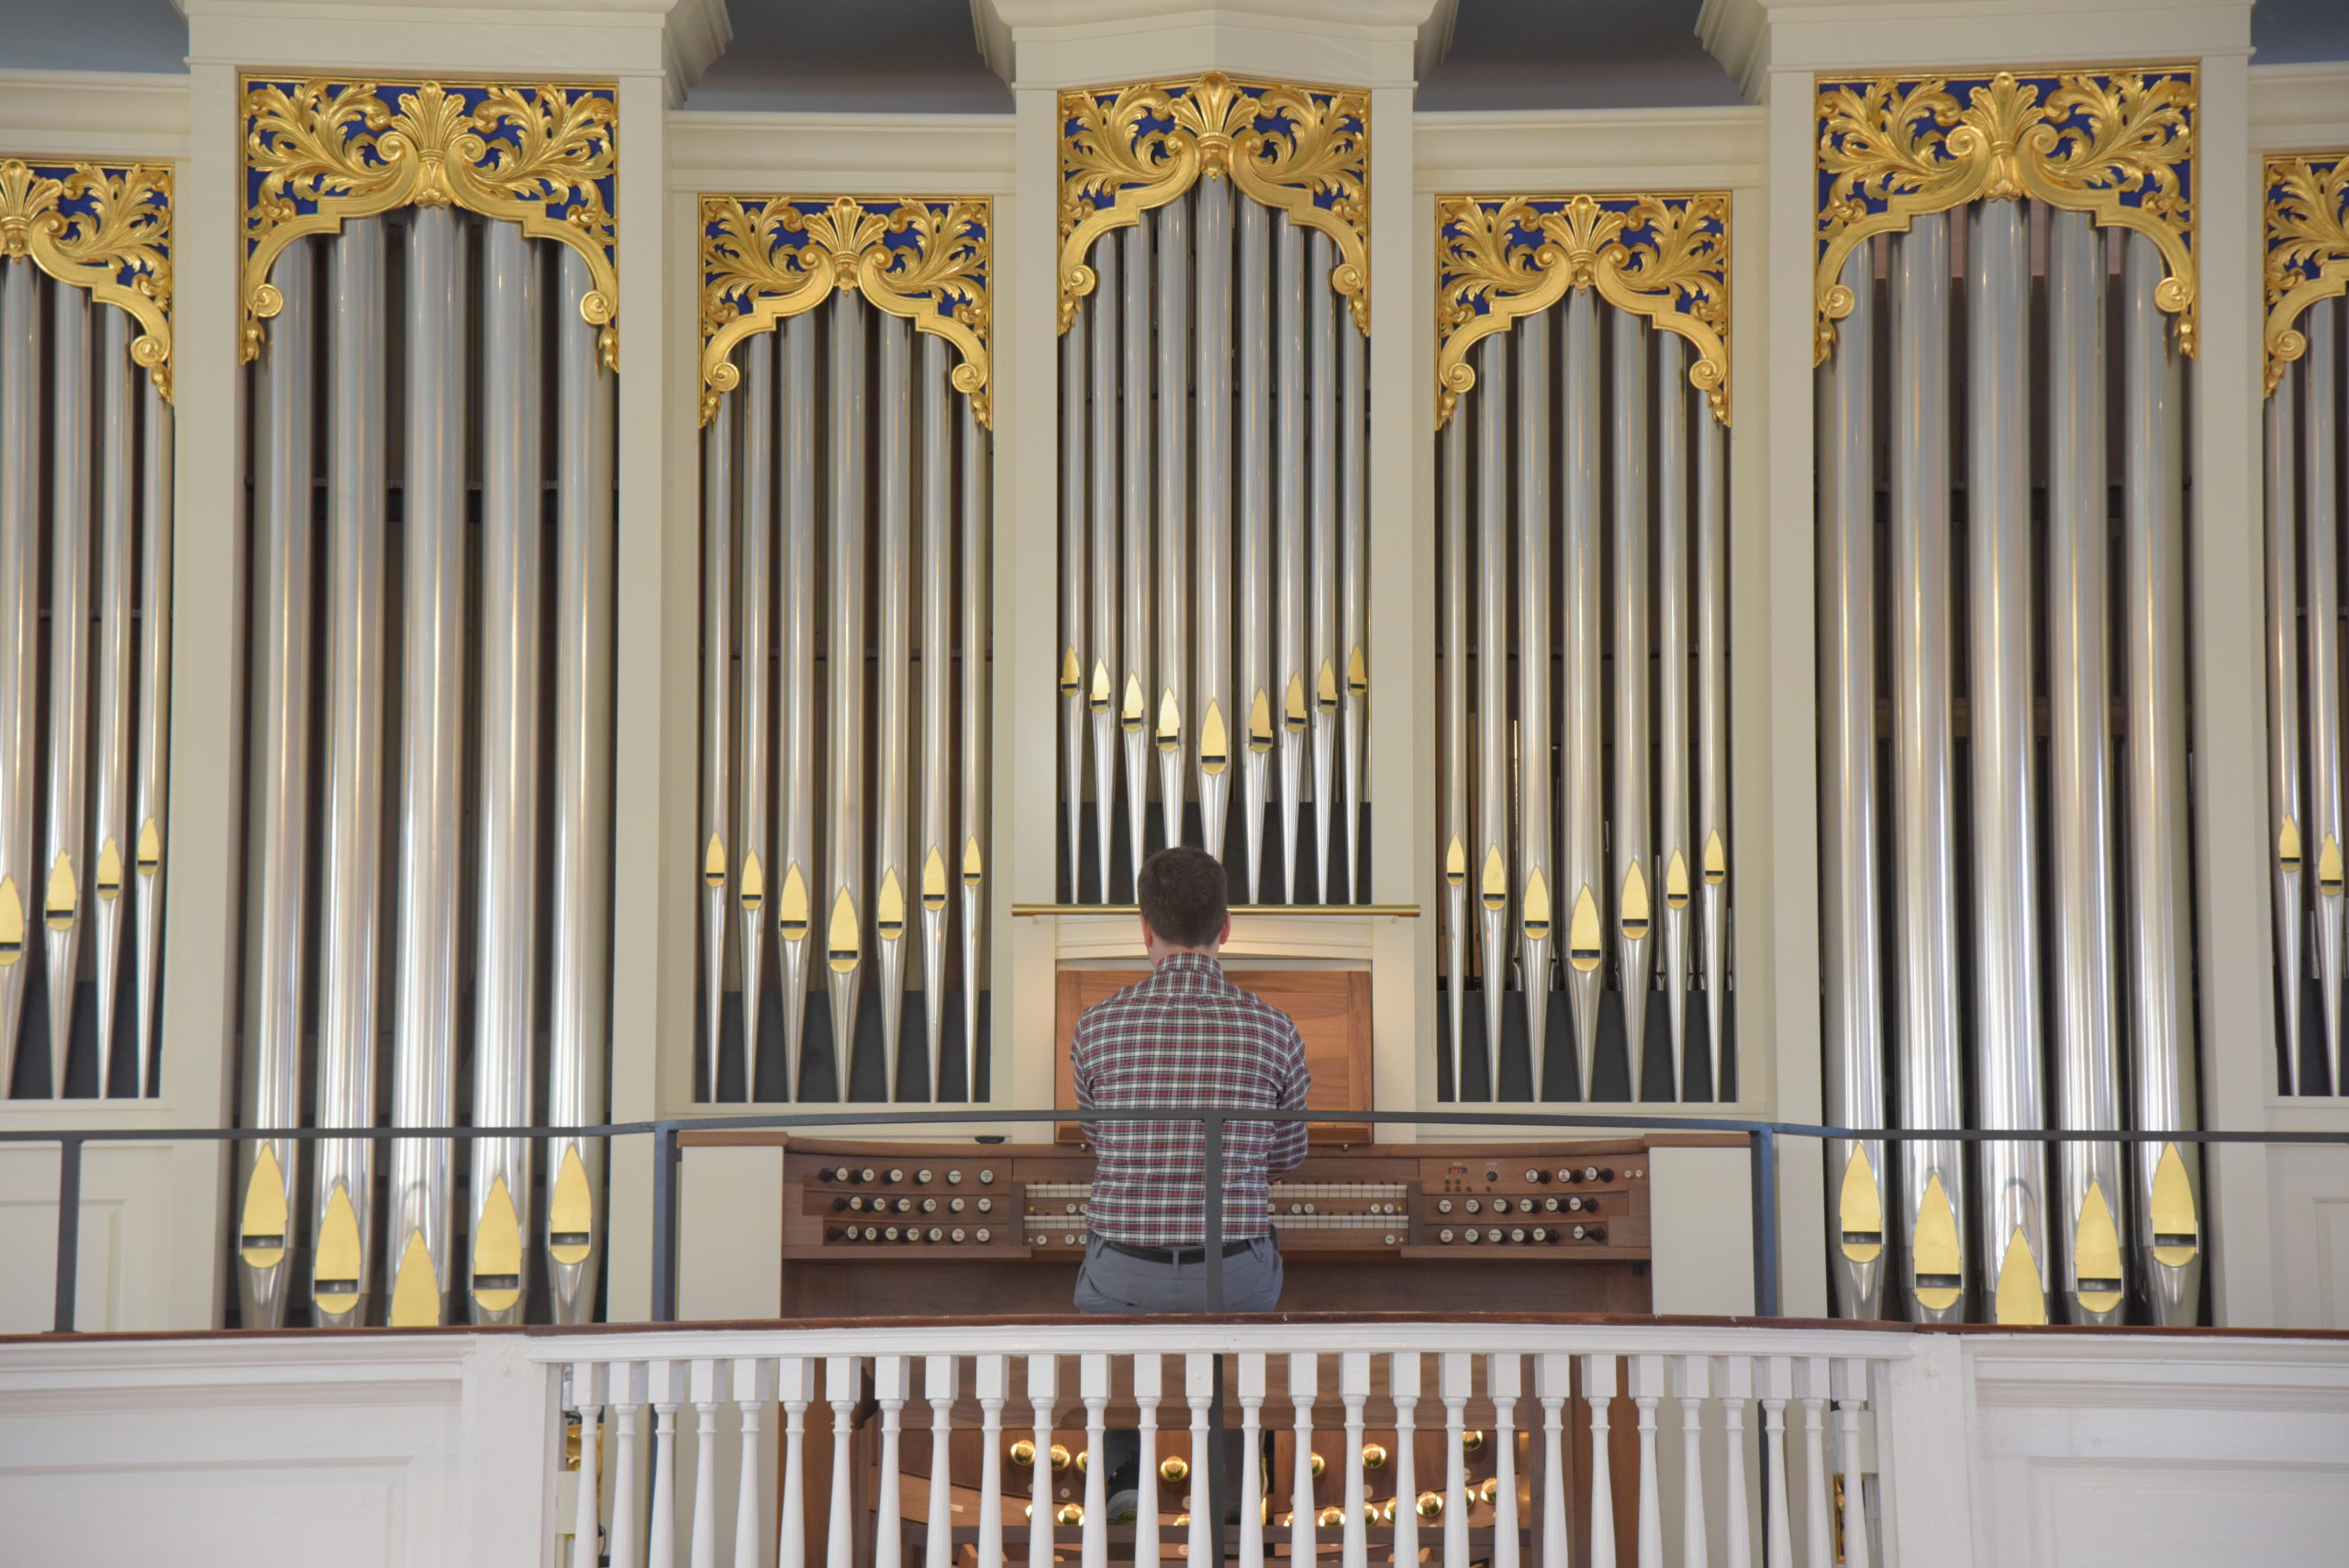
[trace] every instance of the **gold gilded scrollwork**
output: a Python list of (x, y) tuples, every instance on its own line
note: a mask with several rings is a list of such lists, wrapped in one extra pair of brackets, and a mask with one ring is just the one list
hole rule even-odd
[(985, 199), (869, 201), (845, 195), (830, 201), (707, 195), (701, 198), (702, 331), (700, 421), (706, 425), (740, 376), (730, 357), (737, 342), (816, 306), (837, 292), (859, 289), (871, 304), (947, 339), (961, 354), (951, 384), (972, 399), (975, 418), (991, 427), (989, 378), (991, 203)]
[(133, 361), (145, 368), (165, 400), (171, 399), (171, 312), (173, 280), (171, 251), (172, 172), (164, 165), (38, 164), (13, 158), (0, 161), (0, 256), (27, 259), (61, 284), (88, 290), (95, 299), (124, 308), (138, 321), (141, 333), (129, 347)]
[(2054, 72), (2020, 78), (2010, 72), (1969, 81), (1890, 75), (1864, 81), (1820, 81), (1818, 87), (1820, 199), (1815, 283), (1815, 361), (1823, 362), (1854, 301), (1839, 280), (1848, 256), (1875, 234), (1907, 231), (1913, 218), (1980, 200), (2032, 198), (2143, 233), (2158, 246), (2168, 272), (2155, 293), (2160, 308), (2176, 317), (2180, 349), (2195, 353), (2196, 266), (2193, 248), (2192, 188), (2197, 79), (2190, 67), (2148, 71)]
[(1438, 198), (1438, 428), (1477, 379), (1467, 354), (1476, 342), (1553, 305), (1571, 290), (1595, 289), (1608, 303), (1687, 338), (1697, 351), (1689, 384), (1706, 392), (1712, 413), (1725, 427), (1729, 422), (1729, 197), (1720, 192), (1669, 195), (1479, 197), (1450, 196)]
[(1348, 303), (1356, 328), (1368, 335), (1366, 162), (1370, 95), (1364, 91), (1332, 91), (1236, 81), (1211, 71), (1194, 80), (1140, 83), (1116, 89), (1063, 92), (1059, 104), (1063, 129), (1058, 326), (1065, 333), (1097, 278), (1085, 260), (1096, 240), (1115, 228), (1138, 224), (1143, 212), (1172, 203), (1202, 178), (1228, 178), (1248, 198), (1330, 236), (1341, 254), (1329, 284)]
[(618, 292), (612, 203), (616, 161), (617, 93), (610, 86), (250, 80), (245, 84), (246, 214), (242, 359), (257, 358), (267, 321), (284, 304), (269, 279), (274, 260), (303, 236), (337, 233), (345, 220), (415, 206), (451, 206), (519, 224), (529, 236), (557, 240), (578, 251), (589, 267), (592, 287), (580, 302), (581, 317), (598, 328), (601, 358), (616, 370)]
[(2306, 352), (2306, 338), (2292, 324), (2312, 303), (2349, 293), (2349, 152), (2329, 155), (2277, 157), (2266, 160), (2264, 167), (2265, 215), (2265, 391), (2271, 395), (2281, 381), (2287, 365)]

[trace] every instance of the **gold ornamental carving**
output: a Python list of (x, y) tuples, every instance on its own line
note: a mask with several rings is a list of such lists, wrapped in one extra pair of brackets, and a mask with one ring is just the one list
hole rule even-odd
[(581, 254), (592, 281), (579, 306), (582, 318), (596, 328), (603, 362), (616, 370), (618, 295), (615, 226), (617, 95), (611, 85), (510, 85), (454, 83), (247, 79), (244, 87), (247, 206), (244, 241), (242, 359), (257, 358), (268, 321), (284, 301), (269, 280), (274, 261), (289, 245), (306, 236), (339, 232), (345, 220), (415, 206), (451, 206), (520, 225), (526, 234), (560, 242)]
[(2273, 395), (2288, 365), (2306, 352), (2307, 339), (2293, 324), (2313, 303), (2349, 293), (2349, 152), (2309, 156), (2272, 157), (2264, 164), (2265, 391)]
[(701, 197), (701, 423), (706, 425), (740, 378), (731, 356), (738, 342), (821, 305), (837, 292), (859, 291), (869, 303), (948, 341), (961, 356), (949, 379), (968, 398), (978, 423), (991, 427), (989, 369), (992, 203), (984, 198), (938, 200), (705, 195)]
[(131, 359), (147, 371), (163, 398), (171, 400), (172, 172), (168, 166), (150, 164), (61, 163), (11, 158), (0, 160), (0, 256), (26, 259), (62, 284), (88, 290), (95, 300), (122, 307), (139, 323), (139, 334), (130, 345)]
[(1059, 220), (1059, 330), (1065, 332), (1098, 279), (1085, 260), (1095, 241), (1116, 228), (1136, 225), (1144, 212), (1174, 202), (1203, 178), (1230, 180), (1241, 195), (1331, 239), (1340, 255), (1329, 285), (1348, 301), (1353, 323), (1366, 337), (1369, 331), (1366, 170), (1370, 104), (1367, 91), (1319, 89), (1239, 81), (1211, 71), (1195, 79), (1064, 92), (1060, 96), (1062, 183)]
[(1570, 291), (1594, 290), (1609, 303), (1688, 339), (1697, 356), (1687, 374), (1690, 384), (1705, 392), (1714, 417), (1728, 426), (1730, 197), (1721, 192), (1687, 194), (1487, 197), (1449, 196), (1438, 198), (1438, 428), (1443, 426), (1477, 377), (1468, 356), (1476, 342), (1557, 303)]
[(2160, 309), (2176, 317), (2180, 350), (2194, 354), (2197, 292), (2193, 214), (2197, 78), (2193, 68), (2177, 67), (2130, 72), (2002, 72), (1974, 79), (1891, 75), (1865, 80), (1820, 80), (1817, 98), (1819, 201), (1815, 283), (1815, 362), (1824, 362), (1854, 301), (1840, 278), (1848, 256), (1876, 234), (1906, 232), (1916, 216), (1946, 211), (1977, 200), (2033, 199), (2144, 234), (2158, 247), (2167, 272), (2155, 295)]

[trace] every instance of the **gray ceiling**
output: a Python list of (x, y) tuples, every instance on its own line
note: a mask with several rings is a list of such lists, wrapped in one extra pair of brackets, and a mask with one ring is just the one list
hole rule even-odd
[[(977, 53), (967, 0), (730, 0), (735, 41), (688, 98), (691, 108), (1008, 113), (1011, 98)], [(1443, 110), (1703, 105), (1736, 101), (1732, 85), (1694, 38), (1698, 0), (1461, 0), (1452, 50), (1421, 87), (1420, 106)], [(0, 0), (0, 68), (179, 72), (186, 47), (186, 22), (171, 0)], [(2349, 59), (2349, 0), (2261, 0), (2252, 18), (2258, 61), (2270, 63)]]

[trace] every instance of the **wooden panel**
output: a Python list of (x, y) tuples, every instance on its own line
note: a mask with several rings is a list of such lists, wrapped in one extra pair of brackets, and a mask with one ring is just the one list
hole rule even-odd
[[(1367, 971), (1319, 969), (1296, 971), (1235, 970), (1226, 972), (1232, 983), (1287, 1015), (1297, 1026), (1312, 1081), (1307, 1105), (1315, 1111), (1365, 1114), (1374, 1110), (1371, 979)], [(1143, 978), (1146, 972), (1130, 969), (1070, 968), (1060, 971), (1056, 1011), (1055, 1107), (1074, 1108), (1070, 1054), (1078, 1018), (1085, 1009)], [(1372, 1130), (1366, 1120), (1313, 1124), (1308, 1136), (1314, 1143), (1351, 1143), (1367, 1140)], [(1075, 1123), (1058, 1124), (1055, 1140), (1072, 1143), (1084, 1141)]]

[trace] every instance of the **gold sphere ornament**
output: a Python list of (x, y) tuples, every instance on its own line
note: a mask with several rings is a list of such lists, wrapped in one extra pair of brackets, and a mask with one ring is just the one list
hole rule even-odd
[(1309, 1453), (1309, 1471), (1312, 1477), (1318, 1480), (1323, 1476), (1326, 1467), (1326, 1462), (1323, 1456), (1317, 1452)]
[(1084, 1519), (1084, 1511), (1082, 1506), (1074, 1502), (1061, 1505), (1054, 1516), (1054, 1523), (1063, 1526), (1081, 1526)]
[(1444, 1509), (1444, 1497), (1441, 1493), (1430, 1491), (1419, 1494), (1416, 1501), (1416, 1510), (1420, 1518), (1432, 1520), (1441, 1517)]
[(1390, 1525), (1394, 1522), (1397, 1507), (1397, 1499), (1389, 1499), (1375, 1507), (1376, 1522), (1385, 1525)]
[(1463, 1451), (1471, 1454), (1481, 1451), (1486, 1445), (1486, 1439), (1485, 1432), (1479, 1429), (1464, 1432), (1462, 1440)]
[(1186, 1513), (1176, 1515), (1172, 1522), (1175, 1528), (1183, 1528), (1187, 1527), (1190, 1521), (1190, 1516)]
[(1080, 1473), (1085, 1473), (1089, 1468), (1089, 1451), (1079, 1451), (1075, 1456), (1075, 1467)]
[(1187, 1460), (1178, 1455), (1166, 1457), (1159, 1466), (1159, 1473), (1162, 1479), (1171, 1485), (1180, 1485), (1188, 1479), (1190, 1469)]
[(1384, 1467), (1389, 1457), (1388, 1450), (1376, 1442), (1364, 1445), (1362, 1451), (1362, 1464), (1365, 1470), (1376, 1470)]
[(1317, 1517), (1318, 1528), (1328, 1529), (1341, 1527), (1345, 1521), (1345, 1514), (1342, 1507), (1331, 1506), (1320, 1510)]
[(1032, 1466), (1036, 1451), (1033, 1443), (1026, 1439), (1012, 1442), (1008, 1451), (1008, 1457), (1014, 1465), (1023, 1467)]
[(1477, 1496), (1485, 1504), (1491, 1505), (1499, 1495), (1499, 1482), (1497, 1476), (1486, 1478), (1477, 1489)]
[(1070, 1466), (1072, 1457), (1070, 1451), (1063, 1445), (1056, 1443), (1052, 1445), (1049, 1453), (1049, 1467), (1055, 1472), (1064, 1471)]

